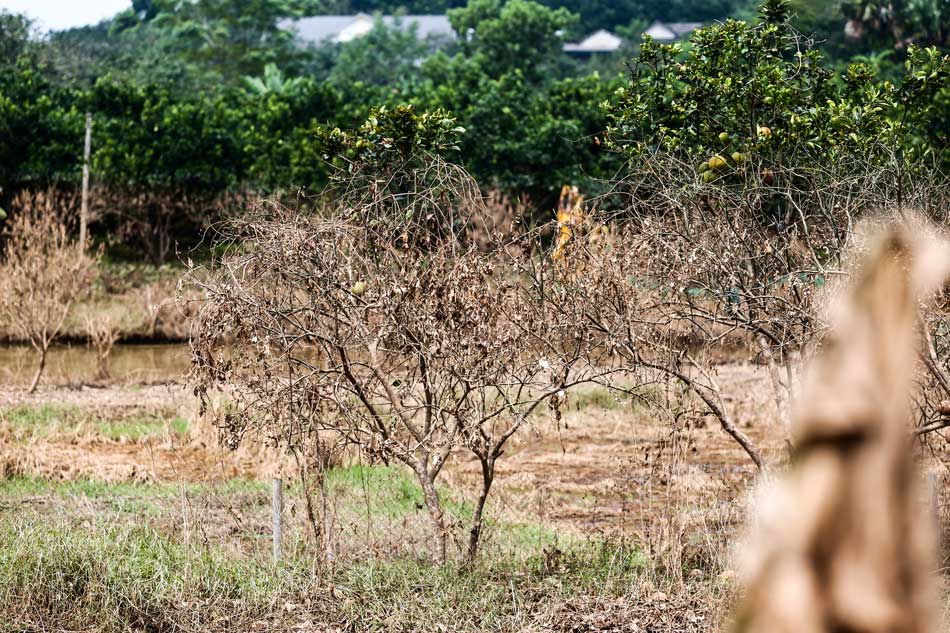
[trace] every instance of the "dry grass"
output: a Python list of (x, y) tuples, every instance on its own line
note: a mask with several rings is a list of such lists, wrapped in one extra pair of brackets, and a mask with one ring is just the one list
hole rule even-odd
[[(741, 493), (752, 475), (752, 464), (716, 429), (693, 424), (671, 435), (664, 418), (595, 390), (580, 393), (567, 406), (559, 428), (549, 413), (537, 414), (518, 438), (498, 476), (498, 494), (490, 501), (483, 549), (474, 568), (434, 568), (417, 557), (424, 544), (407, 541), (398, 526), (426, 521), (412, 477), (397, 469), (353, 466), (332, 471), (330, 488), (335, 510), (337, 564), (312, 578), (313, 551), (298, 487), (286, 491), (287, 561), (277, 569), (269, 563), (269, 513), (266, 477), (281, 469), (273, 455), (230, 454), (216, 447), (216, 438), (198, 422), (170, 448), (160, 434), (124, 440), (105, 436), (94, 420), (128, 418), (137, 399), (147, 404), (137, 414), (190, 416), (187, 395), (156, 386), (135, 392), (124, 389), (46, 391), (15, 403), (11, 392), (3, 411), (18, 410), (20, 418), (68, 417), (48, 426), (53, 432), (16, 435), (7, 412), (2, 433), (5, 451), (28, 459), (0, 483), (0, 555), (17, 564), (0, 575), (0, 621), (41, 630), (56, 626), (111, 631), (139, 628), (160, 631), (306, 630), (467, 631), (708, 631), (719, 625), (733, 589), (726, 553), (741, 510)], [(451, 527), (461, 533), (474, 496), (468, 485), (474, 464), (460, 460), (441, 480)], [(745, 407), (749, 432), (765, 437), (772, 434), (754, 399)], [(723, 374), (756, 386), (768, 378), (749, 365), (722, 369)], [(69, 403), (44, 413), (43, 400)]]
[[(482, 552), (473, 568), (450, 564), (438, 570), (418, 557), (425, 544), (406, 539), (406, 525), (426, 521), (417, 484), (400, 469), (353, 465), (332, 470), (328, 488), (334, 510), (336, 563), (314, 576), (313, 547), (298, 486), (286, 490), (284, 563), (271, 564), (267, 478), (277, 472), (294, 481), (289, 462), (265, 449), (230, 453), (218, 448), (216, 434), (197, 419), (190, 394), (174, 387), (112, 388), (89, 390), (48, 389), (28, 398), (12, 390), (0, 395), (0, 467), (6, 467), (0, 493), (0, 630), (195, 631), (708, 631), (721, 629), (737, 591), (730, 565), (730, 546), (740, 526), (755, 468), (739, 448), (688, 402), (664, 414), (596, 388), (573, 393), (558, 424), (549, 410), (538, 412), (513, 442), (499, 470)], [(737, 396), (730, 401), (738, 424), (777, 462), (785, 455), (765, 370), (746, 363), (717, 366), (717, 379)], [(468, 484), (479, 467), (462, 456), (442, 475), (454, 557), (462, 554), (464, 521), (476, 493)], [(97, 421), (122, 422), (136, 416), (193, 421), (171, 446), (161, 432), (110, 436)], [(28, 435), (14, 428), (25, 423), (33, 429)]]

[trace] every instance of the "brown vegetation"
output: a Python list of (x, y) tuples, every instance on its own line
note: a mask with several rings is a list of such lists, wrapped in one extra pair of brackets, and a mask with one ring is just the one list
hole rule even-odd
[(936, 630), (933, 521), (924, 511), (910, 441), (908, 405), (918, 358), (918, 306), (921, 294), (950, 275), (946, 243), (915, 240), (899, 229), (886, 238), (858, 275), (851, 290), (837, 308), (831, 335), (827, 337), (811, 370), (794, 430), (795, 448), (792, 470), (764, 497), (760, 533), (746, 550), (749, 595), (736, 623), (739, 631), (798, 631), (923, 632)]
[(88, 291), (95, 274), (96, 257), (83, 252), (68, 234), (66, 224), (56, 210), (49, 208), (29, 209), (24, 207), (6, 227), (4, 251), (0, 265), (0, 319), (21, 339), (29, 341), (39, 357), (38, 368), (29, 388), (30, 393), (35, 391), (43, 373), (49, 348), (59, 335), (74, 303)]
[(279, 208), (236, 225), (241, 252), (223, 261), (214, 277), (201, 285), (208, 300), (198, 317), (193, 345), (199, 393), (206, 397), (222, 388), (235, 407), (223, 413), (222, 424), (235, 445), (249, 432), (261, 432), (301, 451), (300, 441), (315, 437), (310, 431), (330, 432), (337, 441), (358, 448), (369, 460), (399, 460), (414, 471), (424, 492), (433, 527), (433, 559), (445, 561), (446, 535), (442, 504), (435, 486), (437, 477), (457, 446), (469, 449), (481, 465), (481, 492), (475, 505), (466, 557), (473, 558), (477, 550), (485, 502), (494, 480), (497, 461), (509, 440), (543, 401), (557, 402), (572, 385), (588, 380), (594, 372), (582, 329), (547, 307), (537, 285), (524, 285), (500, 266), (496, 256), (471, 247), (451, 234), (429, 234), (425, 225), (408, 224), (402, 234), (414, 233), (426, 247), (411, 249), (379, 241), (379, 235), (364, 226), (333, 218), (309, 217)]

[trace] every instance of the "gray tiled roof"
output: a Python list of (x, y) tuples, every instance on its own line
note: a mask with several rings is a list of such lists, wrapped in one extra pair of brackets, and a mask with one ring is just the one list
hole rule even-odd
[(663, 22), (658, 20), (653, 22), (643, 35), (649, 35), (659, 41), (674, 41), (685, 37), (695, 30), (702, 27), (704, 23), (698, 22)]
[(686, 35), (704, 26), (703, 22), (673, 22), (665, 24), (675, 33), (681, 37)]
[[(295, 31), (298, 40), (309, 43), (318, 43), (335, 39), (346, 29), (361, 21), (375, 21), (375, 16), (363, 13), (354, 15), (338, 15), (316, 16), (292, 20), (283, 20), (279, 27)], [(414, 25), (421, 40), (430, 37), (454, 38), (455, 34), (446, 15), (406, 15), (402, 16), (382, 15), (382, 22), (388, 26), (394, 26), (398, 24), (404, 28)]]
[(306, 42), (320, 43), (335, 36), (347, 26), (353, 22), (356, 16), (352, 15), (328, 15), (303, 18), (297, 20), (289, 19), (281, 20), (278, 25), (283, 29), (294, 31), (299, 39)]

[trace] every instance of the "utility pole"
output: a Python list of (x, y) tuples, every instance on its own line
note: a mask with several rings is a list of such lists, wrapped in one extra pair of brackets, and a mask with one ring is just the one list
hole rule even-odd
[(83, 166), (81, 207), (80, 216), (80, 229), (79, 242), (81, 250), (85, 250), (87, 234), (88, 214), (88, 194), (90, 165), (92, 114), (87, 112), (85, 116), (85, 132)]

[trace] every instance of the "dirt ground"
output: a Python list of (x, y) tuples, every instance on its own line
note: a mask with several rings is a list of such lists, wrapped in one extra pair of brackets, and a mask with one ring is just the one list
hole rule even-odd
[[(481, 547), (487, 570), (486, 593), (496, 580), (531, 625), (498, 630), (577, 631), (713, 631), (727, 615), (735, 580), (730, 554), (757, 474), (752, 462), (712, 418), (688, 409), (671, 413), (612, 398), (603, 391), (582, 389), (571, 395), (558, 423), (549, 412), (537, 414), (512, 441), (499, 463)], [(173, 384), (97, 387), (47, 387), (30, 396), (17, 389), (0, 387), (0, 471), (74, 483), (55, 487), (42, 480), (32, 489), (0, 499), (0, 511), (38, 525), (64, 520), (80, 532), (94, 534), (98, 526), (126, 525), (167, 536), (170, 541), (209, 544), (239, 560), (269, 560), (271, 517), (269, 478), (279, 473), (293, 481), (291, 460), (266, 448), (248, 446), (232, 452), (219, 446), (215, 431), (197, 417), (197, 402), (184, 385)], [(389, 488), (377, 496), (355, 484), (333, 500), (329, 529), (337, 562), (407, 561), (427, 551), (430, 528), (424, 507), (403, 492), (393, 470), (384, 472), (367, 487)], [(332, 595), (308, 592), (290, 597), (300, 614), (280, 611), (253, 618), (260, 630), (290, 630), (288, 622), (299, 620), (292, 630), (363, 630), (317, 626), (329, 604), (337, 620), (389, 623), (393, 613), (403, 613), (403, 630), (422, 630), (435, 605), (457, 601), (413, 586), (387, 603), (387, 585), (374, 585), (349, 599), (356, 580), (327, 585)], [(53, 430), (23, 440), (3, 414), (23, 407), (36, 411), (52, 404), (115, 419), (145, 409), (191, 421), (187, 432), (173, 436), (159, 433), (136, 439), (111, 439), (95, 432)], [(773, 464), (786, 459), (767, 372), (750, 363), (720, 365), (717, 376), (734, 419)], [(651, 566), (624, 585), (623, 591), (587, 589), (555, 595), (566, 554), (591, 543), (631, 543), (650, 556)], [(461, 450), (443, 471), (441, 485), (451, 501), (446, 506), (453, 555), (460, 556), (469, 525), (456, 509), (474, 496), (480, 465)], [(302, 553), (312, 547), (302, 494), (289, 488), (284, 496), (285, 551)], [(531, 574), (519, 568), (506, 577), (493, 568), (527, 551), (535, 552), (551, 574), (534, 584)], [(152, 486), (111, 486), (102, 493), (84, 479), (117, 483), (173, 484)], [(237, 615), (238, 625), (212, 630), (253, 630)], [(185, 609), (192, 615), (207, 607)]]
[[(656, 411), (621, 405), (607, 411), (594, 404), (578, 409), (569, 406), (559, 430), (553, 420), (537, 420), (530, 431), (521, 435), (498, 468), (499, 495), (513, 504), (523, 505), (526, 490), (538, 501), (538, 518), (590, 530), (617, 530), (655, 514), (658, 507), (676, 499), (681, 502), (693, 499), (731, 499), (745, 490), (756, 473), (752, 462), (711, 416), (685, 415), (675, 433), (670, 420), (659, 418)], [(754, 366), (745, 364), (720, 367), (720, 378), (729, 392), (739, 395), (730, 403), (739, 425), (761, 447), (769, 458), (781, 459), (780, 424), (770, 415), (775, 409), (769, 398), (767, 375)], [(453, 472), (469, 479), (477, 474), (477, 463), (465, 462)]]
[[(514, 441), (499, 464), (493, 499), (496, 513), (573, 530), (611, 532), (632, 529), (665, 505), (727, 501), (743, 493), (756, 473), (750, 460), (713, 420), (687, 410), (674, 425), (655, 411), (607, 397), (592, 398), (582, 390), (571, 399), (559, 424), (548, 414), (538, 415)], [(0, 436), (0, 452), (9, 469), (58, 480), (90, 478), (113, 482), (196, 482), (269, 477), (282, 468), (282, 458), (266, 448), (244, 448), (234, 453), (219, 447), (214, 430), (197, 423), (197, 402), (184, 386), (177, 384), (80, 388), (47, 387), (30, 396), (15, 388), (0, 388), (0, 410), (23, 406), (38, 407), (45, 405), (91, 409), (103, 416), (134, 409), (159, 407), (194, 422), (186, 438), (151, 437), (136, 441), (115, 441), (93, 435), (51, 435), (25, 444)], [(738, 423), (771, 459), (781, 459), (780, 434), (765, 372), (749, 363), (720, 366), (718, 375)], [(460, 452), (445, 472), (445, 484), (465, 494), (480, 477), (477, 461)]]

